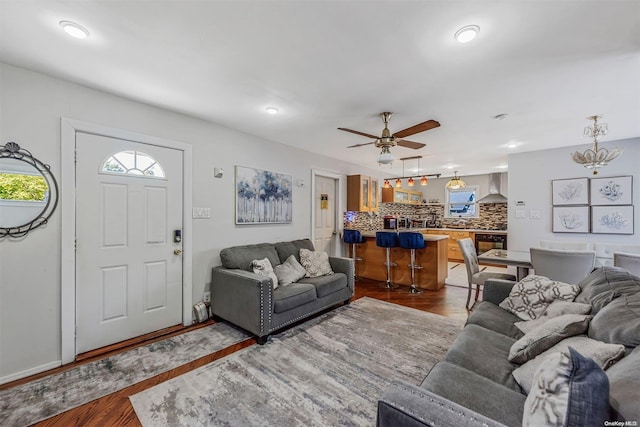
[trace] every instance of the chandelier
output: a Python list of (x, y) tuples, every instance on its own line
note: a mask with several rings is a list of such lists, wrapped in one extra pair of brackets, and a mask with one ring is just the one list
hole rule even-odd
[(598, 148), (598, 137), (606, 134), (608, 130), (608, 125), (605, 123), (598, 123), (598, 119), (603, 117), (599, 115), (596, 115), (587, 117), (588, 120), (593, 120), (593, 126), (588, 126), (584, 128), (584, 136), (589, 137), (594, 139), (594, 144), (593, 149), (588, 149), (581, 153), (577, 151), (572, 154), (571, 157), (573, 161), (589, 169), (593, 169), (593, 175), (597, 174), (597, 168), (605, 166), (611, 161), (618, 157), (623, 152), (619, 148), (615, 148), (611, 151), (604, 148)]

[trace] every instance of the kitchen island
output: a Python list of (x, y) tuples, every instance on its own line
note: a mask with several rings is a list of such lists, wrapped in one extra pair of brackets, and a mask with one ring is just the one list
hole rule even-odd
[[(443, 287), (447, 278), (448, 264), (447, 255), (448, 235), (425, 234), (424, 230), (418, 230), (423, 234), (426, 244), (426, 248), (416, 250), (416, 263), (422, 266), (422, 269), (416, 269), (415, 278), (417, 288), (429, 290), (437, 290)], [(384, 282), (386, 278), (386, 249), (376, 245), (375, 232), (363, 232), (364, 242), (357, 245), (357, 256), (363, 259), (356, 264), (357, 276)], [(397, 266), (391, 268), (391, 283), (398, 285), (411, 285), (410, 250), (398, 247), (391, 249), (390, 254), (391, 262), (395, 262)], [(408, 231), (418, 231), (409, 229)]]

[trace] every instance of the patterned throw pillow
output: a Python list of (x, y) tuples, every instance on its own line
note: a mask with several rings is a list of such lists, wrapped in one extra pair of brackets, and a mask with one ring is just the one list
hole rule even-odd
[(299, 263), (294, 255), (290, 255), (282, 264), (275, 266), (274, 271), (278, 279), (279, 286), (284, 286), (296, 282), (302, 278), (306, 276), (306, 271), (303, 266)]
[(500, 303), (500, 307), (511, 312), (517, 316), (524, 320), (532, 320), (542, 315), (553, 300), (560, 299), (568, 301), (573, 301), (581, 289), (577, 286), (555, 281), (543, 276), (533, 275), (529, 275), (514, 285), (508, 297)]
[(584, 333), (589, 328), (590, 315), (565, 314), (551, 319), (527, 333), (512, 345), (508, 358), (510, 362), (521, 364), (526, 362), (551, 347), (565, 338)]
[(525, 401), (522, 425), (535, 427), (605, 425), (605, 420), (610, 420), (609, 385), (608, 377), (593, 359), (586, 358), (569, 346), (569, 353), (557, 353), (548, 358), (546, 363), (536, 371), (534, 384)]
[(300, 249), (300, 261), (306, 272), (305, 277), (316, 277), (333, 274), (329, 261), (328, 256), (325, 252), (319, 251), (313, 251), (306, 249)]
[(266, 258), (259, 260), (253, 260), (251, 264), (252, 269), (254, 273), (271, 278), (274, 291), (278, 286), (278, 279), (268, 258), (264, 257)]
[(541, 316), (533, 320), (516, 322), (513, 324), (525, 334), (549, 320), (556, 317), (567, 314), (589, 314), (591, 310), (591, 305), (582, 303), (572, 302), (561, 300), (554, 300), (547, 308)]

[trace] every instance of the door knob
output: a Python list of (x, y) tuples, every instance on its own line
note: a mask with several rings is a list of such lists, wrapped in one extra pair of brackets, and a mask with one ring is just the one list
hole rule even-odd
[(182, 252), (182, 250), (180, 249), (174, 249), (173, 253), (176, 255), (180, 255)]

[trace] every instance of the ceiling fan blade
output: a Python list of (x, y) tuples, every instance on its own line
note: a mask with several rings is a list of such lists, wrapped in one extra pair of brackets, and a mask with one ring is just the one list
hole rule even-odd
[(440, 123), (434, 120), (429, 120), (400, 131), (395, 133), (394, 132), (394, 136), (398, 138), (402, 138), (422, 132), (435, 128), (440, 126)]
[(422, 148), (426, 146), (426, 144), (412, 141), (404, 140), (397, 140), (396, 143), (399, 146), (405, 147), (407, 148), (418, 149)]
[(374, 144), (375, 144), (375, 141), (371, 141), (373, 142), (357, 144), (346, 147), (348, 148), (353, 148), (363, 146)]
[(356, 134), (367, 137), (375, 139), (380, 138), (377, 136), (373, 135), (358, 131), (350, 129), (344, 128), (338, 128), (338, 130), (340, 130)]

